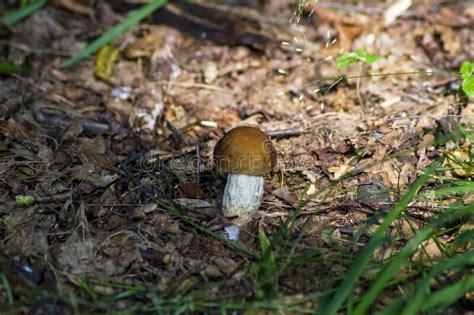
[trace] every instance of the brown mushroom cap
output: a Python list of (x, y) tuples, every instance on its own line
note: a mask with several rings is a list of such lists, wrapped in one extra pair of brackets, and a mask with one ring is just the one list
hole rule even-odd
[(276, 163), (276, 152), (272, 142), (267, 134), (256, 128), (244, 126), (234, 128), (224, 135), (216, 144), (213, 155), (217, 170), (221, 173), (239, 173), (253, 175), (264, 175), (273, 169)]

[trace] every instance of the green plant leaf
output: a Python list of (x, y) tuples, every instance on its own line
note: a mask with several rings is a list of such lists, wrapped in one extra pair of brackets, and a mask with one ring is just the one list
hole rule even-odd
[(376, 55), (372, 54), (370, 54), (363, 49), (357, 49), (355, 52), (355, 54), (358, 60), (364, 63), (370, 64), (375, 62), (380, 59), (380, 57)]
[(98, 38), (91, 43), (83, 50), (77, 53), (70, 58), (64, 61), (61, 65), (62, 68), (68, 67), (75, 64), (91, 55), (126, 31), (131, 27), (137, 24), (153, 12), (168, 2), (165, 0), (155, 0), (150, 3), (145, 5), (138, 9), (134, 11), (124, 20), (107, 31)]
[(460, 73), (463, 78), (466, 76), (472, 76), (474, 73), (474, 63), (468, 62), (470, 61), (466, 61), (461, 65), (460, 72)]
[(23, 19), (31, 15), (43, 7), (47, 2), (47, 0), (37, 0), (39, 1), (35, 1), (16, 10), (8, 13), (4, 15), (1, 17), (1, 21), (5, 26), (10, 27), (12, 26)]
[(30, 68), (24, 66), (11, 64), (11, 63), (4, 62), (0, 62), (0, 74), (6, 74), (4, 75), (15, 74), (27, 74), (32, 71), (31, 70)]
[(353, 52), (345, 54), (341, 56), (336, 59), (336, 68), (339, 69), (345, 69), (351, 64), (358, 61), (366, 64), (370, 64), (375, 62), (381, 58), (378, 55), (370, 54), (368, 52), (361, 48)]
[(462, 83), (462, 90), (469, 96), (474, 96), (474, 63), (467, 61), (466, 61), (461, 65), (460, 72), (461, 76), (463, 80)]
[(474, 96), (474, 76), (470, 75), (472, 76), (466, 77), (468, 78), (463, 79), (462, 88), (465, 93), (470, 96)]
[(351, 64), (357, 61), (357, 59), (354, 55), (354, 53), (348, 53), (350, 54), (345, 54), (341, 56), (336, 59), (336, 68), (339, 69), (345, 69)]
[(35, 202), (35, 198), (33, 196), (29, 195), (17, 195), (15, 198), (15, 205), (18, 206), (28, 206), (34, 203)]

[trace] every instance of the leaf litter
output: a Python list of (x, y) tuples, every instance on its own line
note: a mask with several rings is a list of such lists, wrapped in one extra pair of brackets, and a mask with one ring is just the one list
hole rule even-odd
[[(184, 217), (221, 237), (226, 223), (219, 210), (225, 179), (213, 173), (212, 149), (225, 130), (240, 125), (258, 126), (274, 137), (279, 156), (276, 170), (267, 178), (265, 196), (257, 218), (243, 231), (242, 245), (258, 253), (260, 238), (275, 235), (294, 210), (298, 211), (290, 238), (302, 237), (293, 250), (302, 262), (290, 265), (279, 274), (278, 289), (289, 297), (327, 290), (342, 278), (350, 255), (364, 244), (379, 221), (367, 221), (391, 205), (400, 192), (406, 190), (439, 153), (434, 140), (455, 133), (451, 127), (461, 120), (466, 126), (473, 123), (472, 99), (458, 95), (460, 81), (443, 74), (457, 71), (464, 60), (474, 60), (472, 29), (474, 19), (472, 3), (444, 3), (434, 8), (426, 1), (411, 5), (386, 26), (383, 15), (387, 7), (370, 4), (350, 7), (357, 12), (344, 12), (337, 1), (305, 5), (298, 23), (289, 23), (295, 8), (293, 2), (281, 0), (246, 6), (198, 4), (193, 12), (186, 3), (171, 4), (115, 41), (110, 59), (106, 53), (67, 69), (58, 68), (62, 58), (76, 52), (131, 8), (105, 0), (96, 11), (74, 1), (58, 1), (13, 27), (2, 41), (0, 57), (12, 63), (32, 67), (34, 76), (0, 76), (0, 229), (2, 266), (21, 259), (42, 271), (42, 280), (33, 281), (36, 287), (85, 288), (81, 279), (89, 279), (95, 293), (116, 282), (158, 291), (164, 298), (182, 295), (197, 296), (202, 289), (209, 299), (245, 299), (267, 293), (253, 290), (257, 278), (249, 256), (182, 221), (162, 204), (169, 201)], [(424, 216), (419, 215), (416, 204), (406, 212), (408, 217), (393, 223), (390, 232), (397, 244), (385, 245), (375, 252), (375, 261), (384, 261), (430, 216), (436, 213), (436, 207), (427, 205)], [(472, 142), (452, 149), (447, 163), (453, 170), (450, 176), (473, 177), (464, 169), (457, 171), (457, 165), (472, 163)], [(334, 61), (339, 55), (362, 50), (381, 57), (375, 63), (350, 63), (341, 78)], [(440, 245), (430, 240), (414, 256), (415, 261), (441, 255)], [(37, 273), (10, 279), (15, 294), (22, 294), (24, 282)], [(18, 196), (33, 196), (33, 204), (15, 204)], [(418, 74), (359, 77), (372, 73), (413, 73)], [(113, 305), (122, 310), (134, 304), (134, 300)], [(230, 10), (235, 13), (231, 20), (219, 26)], [(277, 255), (289, 246), (283, 242), (275, 250)], [(8, 2), (0, 4), (1, 13), (13, 5)], [(305, 262), (304, 256), (327, 257)], [(299, 209), (300, 200), (307, 200)]]

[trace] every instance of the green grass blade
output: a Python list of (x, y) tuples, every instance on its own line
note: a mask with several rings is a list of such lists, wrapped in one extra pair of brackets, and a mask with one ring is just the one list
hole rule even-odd
[(401, 311), (404, 305), (403, 302), (405, 301), (401, 298), (398, 298), (392, 303), (381, 311), (374, 313), (377, 315), (398, 315), (402, 314)]
[(47, 2), (47, 0), (39, 0), (33, 2), (14, 11), (8, 13), (1, 17), (1, 22), (8, 27), (11, 27), (18, 22), (27, 17), (31, 15), (43, 7)]
[(117, 301), (125, 298), (132, 297), (138, 294), (143, 292), (143, 290), (140, 290), (134, 287), (131, 288), (123, 291), (112, 297), (112, 300)]
[(124, 20), (111, 28), (98, 38), (91, 43), (83, 50), (74, 55), (70, 58), (64, 61), (61, 65), (62, 68), (71, 66), (88, 57), (129, 29), (131, 27), (137, 24), (153, 12), (168, 2), (165, 0), (155, 0), (150, 3), (143, 6), (132, 13)]
[(456, 185), (440, 188), (434, 191), (436, 197), (440, 198), (452, 195), (468, 193), (470, 193), (474, 192), (474, 182), (463, 181), (459, 181)]
[(404, 248), (393, 257), (390, 261), (378, 274), (375, 278), (376, 279), (370, 287), (354, 311), (353, 315), (361, 315), (366, 314), (368, 308), (376, 299), (382, 290), (389, 285), (395, 273), (407, 263), (413, 251), (425, 240), (431, 235), (435, 228), (441, 225), (455, 220), (471, 213), (474, 211), (474, 204), (473, 204), (454, 211), (449, 209), (430, 224), (418, 232), (407, 244)]
[(457, 282), (450, 286), (435, 292), (428, 296), (425, 300), (423, 304), (422, 311), (432, 309), (436, 307), (445, 307), (454, 303), (466, 293), (474, 290), (474, 276), (471, 275), (465, 279)]
[(9, 304), (11, 305), (14, 303), (13, 292), (12, 287), (11, 289), (10, 283), (4, 273), (0, 273), (3, 287), (6, 293), (7, 299)]
[(327, 315), (334, 315), (338, 311), (357, 282), (360, 276), (370, 261), (374, 251), (383, 241), (386, 232), (392, 223), (403, 211), (415, 196), (421, 188), (427, 181), (432, 173), (441, 166), (443, 158), (441, 158), (431, 164), (425, 172), (421, 175), (404, 195), (398, 204), (387, 215), (366, 246), (361, 251), (347, 272), (346, 271), (347, 276), (339, 287), (335, 295), (324, 303), (320, 309), (316, 311), (316, 314)]
[(22, 66), (11, 64), (12, 63), (2, 62), (0, 60), (0, 74), (8, 75), (13, 74), (27, 74), (30, 72), (31, 72), (29, 68)]
[(369, 307), (376, 299), (384, 288), (389, 285), (390, 281), (397, 270), (404, 266), (411, 253), (415, 250), (418, 244), (429, 237), (434, 228), (430, 227), (421, 231), (395, 256), (378, 274), (375, 281), (364, 295), (361, 301), (354, 310), (353, 315), (361, 315), (366, 314)]
[[(471, 252), (458, 255), (452, 258), (448, 258), (434, 266), (430, 273), (426, 276), (408, 293), (396, 299), (388, 306), (376, 314), (380, 315), (404, 314), (413, 314), (421, 310), (426, 308), (427, 299), (431, 299), (432, 294), (430, 294), (429, 289), (430, 281), (439, 274), (447, 270), (451, 270), (454, 268), (462, 268), (463, 265), (471, 265), (474, 263), (471, 250)], [(414, 297), (406, 301), (408, 297), (412, 297)], [(451, 300), (455, 301), (456, 299)]]
[[(460, 284), (462, 281), (430, 294), (430, 281), (440, 274), (446, 271), (450, 271), (456, 268), (461, 268), (467, 265), (474, 265), (474, 251), (471, 251), (449, 258), (435, 265), (429, 273), (415, 286), (413, 298), (408, 301), (402, 313), (407, 315), (416, 314), (421, 310), (427, 309), (442, 304), (447, 305), (452, 303), (465, 293), (465, 286)], [(464, 285), (472, 288), (474, 277), (469, 275), (465, 280), (472, 279)], [(434, 295), (438, 298), (433, 299)], [(427, 303), (429, 299), (431, 302)]]
[(227, 246), (241, 253), (249, 256), (254, 258), (258, 258), (261, 256), (251, 249), (245, 246), (233, 241), (226, 239), (225, 237), (213, 232), (191, 218), (183, 215), (172, 205), (166, 202), (160, 201), (159, 200), (159, 204), (169, 211), (174, 216), (184, 223), (191, 226), (204, 233), (218, 240)]
[(471, 230), (467, 230), (461, 234), (454, 240), (453, 245), (455, 248), (459, 248), (468, 246), (468, 244), (472, 243), (474, 239), (474, 229), (469, 229)]
[(87, 282), (85, 279), (81, 278), (79, 278), (78, 281), (77, 286), (81, 289), (91, 297), (93, 301), (95, 301), (99, 298), (99, 294), (96, 292), (94, 290)]
[(75, 291), (71, 291), (73, 290), (69, 291), (67, 295), (69, 304), (73, 307), (71, 308), (76, 311), (76, 314), (79, 307), (79, 305), (78, 298), (74, 292)]
[(258, 230), (259, 240), (262, 252), (260, 261), (258, 263), (259, 270), (258, 273), (258, 281), (260, 288), (259, 288), (261, 297), (268, 299), (274, 299), (278, 297), (278, 277), (277, 266), (275, 258), (273, 252), (271, 243), (264, 231), (262, 222), (260, 222)]

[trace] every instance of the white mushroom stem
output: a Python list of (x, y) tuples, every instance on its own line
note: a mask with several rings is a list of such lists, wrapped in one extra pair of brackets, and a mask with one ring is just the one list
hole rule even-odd
[(232, 225), (224, 227), (224, 231), (226, 232), (227, 236), (228, 239), (232, 241), (237, 241), (239, 240), (240, 228), (236, 225)]
[(264, 191), (264, 180), (263, 176), (259, 176), (243, 174), (228, 174), (227, 183), (224, 192), (222, 205), (223, 215), (228, 218), (237, 226), (242, 226), (249, 222), (257, 211), (260, 206)]

